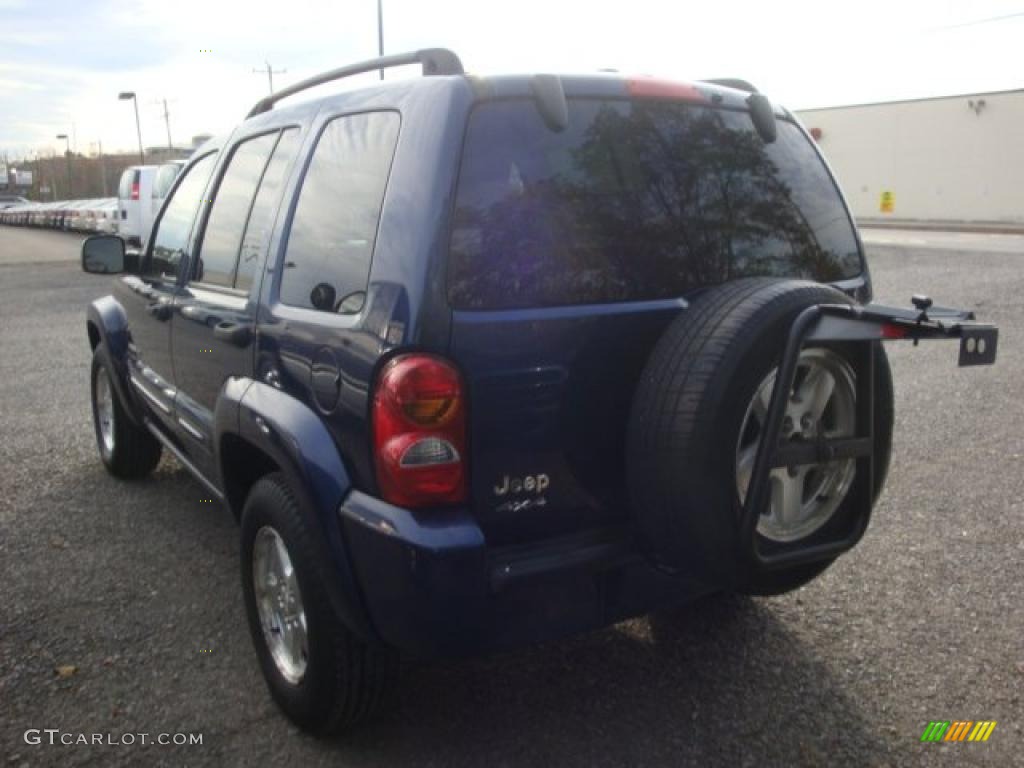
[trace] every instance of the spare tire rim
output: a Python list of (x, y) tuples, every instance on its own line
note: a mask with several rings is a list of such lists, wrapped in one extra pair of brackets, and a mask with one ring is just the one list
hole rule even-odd
[(257, 532), (254, 543), (252, 568), (256, 603), (265, 643), (277, 669), (284, 679), (293, 685), (299, 683), (305, 674), (308, 657), (308, 639), (305, 613), (295, 571), (283, 540), (273, 527), (264, 526)]
[[(839, 354), (827, 348), (811, 348), (801, 351), (792, 392), (787, 401), (779, 442), (815, 440), (819, 435), (829, 439), (855, 436), (856, 412), (855, 376), (850, 364)], [(855, 473), (855, 459), (845, 459), (822, 463), (774, 468), (769, 473), (769, 505), (758, 521), (757, 532), (766, 539), (777, 542), (793, 542), (811, 535), (832, 518), (848, 492)], [(742, 422), (736, 449), (736, 482), (741, 504), (745, 499), (777, 372), (777, 368), (768, 374), (755, 391)]]

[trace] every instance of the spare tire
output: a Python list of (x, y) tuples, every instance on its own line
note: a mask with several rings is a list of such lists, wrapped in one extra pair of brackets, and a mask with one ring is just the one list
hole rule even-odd
[[(820, 574), (833, 560), (823, 560), (770, 572), (756, 567), (752, 554), (738, 544), (740, 511), (775, 374), (793, 319), (808, 306), (825, 303), (853, 303), (849, 297), (830, 286), (804, 281), (752, 278), (730, 282), (702, 292), (667, 329), (652, 351), (635, 392), (627, 434), (627, 468), (630, 499), (640, 540), (655, 561), (663, 567), (749, 594), (776, 594), (796, 588)], [(856, 468), (853, 458), (825, 463), (771, 470), (770, 503), (756, 525), (759, 544), (798, 546), (843, 512)], [(822, 432), (829, 438), (855, 435), (856, 374), (851, 361), (851, 346), (837, 343), (803, 348), (780, 440), (809, 438)], [(877, 498), (885, 479), (891, 447), (893, 407), (891, 373), (881, 343), (873, 343), (875, 382), (873, 500)]]

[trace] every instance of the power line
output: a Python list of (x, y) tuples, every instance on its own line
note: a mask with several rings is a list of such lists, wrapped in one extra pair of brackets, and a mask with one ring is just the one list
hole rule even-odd
[(273, 79), (273, 75), (286, 73), (288, 69), (274, 70), (268, 60), (267, 62), (266, 60), (264, 68), (253, 68), (252, 72), (258, 74), (266, 73), (267, 74), (270, 93), (274, 94)]
[(953, 29), (999, 22), (1024, 17), (1024, 11), (983, 18), (955, 24), (938, 27), (937, 29)]

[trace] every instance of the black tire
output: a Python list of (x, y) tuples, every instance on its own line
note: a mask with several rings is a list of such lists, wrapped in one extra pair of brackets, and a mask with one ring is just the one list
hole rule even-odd
[[(314, 564), (316, 555), (297, 500), (283, 475), (275, 472), (260, 479), (252, 488), (244, 505), (241, 529), (241, 572), (244, 599), (251, 635), (265, 680), (275, 702), (297, 726), (317, 736), (328, 736), (360, 723), (378, 712), (397, 682), (398, 656), (393, 650), (359, 641), (338, 617), (323, 586), (323, 579)], [(265, 637), (256, 600), (253, 571), (254, 547), (259, 530), (270, 527), (283, 541), (295, 572), (305, 616), (307, 639), (306, 667), (300, 679), (290, 682), (277, 666)]]
[[(162, 445), (143, 427), (134, 423), (127, 414), (114, 387), (112, 372), (108, 354), (104, 344), (100, 342), (94, 351), (91, 369), (90, 391), (94, 430), (101, 459), (109, 472), (122, 479), (137, 479), (149, 475), (159, 463), (162, 451)], [(113, 423), (111, 431), (113, 439), (112, 446), (105, 440), (101, 428), (100, 406), (96, 398), (105, 386), (110, 394), (109, 411)]]
[[(763, 571), (743, 559), (738, 543), (740, 498), (736, 485), (736, 446), (746, 409), (760, 384), (778, 364), (791, 322), (802, 309), (817, 303), (852, 303), (848, 296), (826, 285), (801, 281), (752, 278), (728, 283), (703, 292), (666, 331), (654, 349), (635, 392), (627, 439), (627, 465), (629, 490), (639, 536), (655, 560), (670, 569), (694, 573), (712, 583), (747, 594), (781, 594), (803, 585), (828, 568), (833, 559), (788, 569)], [(875, 344), (875, 499), (884, 484), (891, 447), (893, 407), (891, 375), (883, 348)], [(828, 347), (843, 356), (842, 345)]]

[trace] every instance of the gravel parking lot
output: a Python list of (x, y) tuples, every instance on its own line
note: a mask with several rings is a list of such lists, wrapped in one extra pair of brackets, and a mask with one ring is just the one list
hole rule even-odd
[[(76, 236), (0, 228), (0, 746), (0, 764), (9, 765), (464, 765), (729, 765), (1019, 765), (1024, 731), (1024, 410), (1019, 393), (1024, 374), (1024, 236), (980, 236), (966, 241), (939, 233), (867, 234), (878, 300), (907, 305), (911, 293), (927, 291), (941, 304), (970, 307), (1001, 326), (1000, 360), (994, 369), (957, 369), (955, 344), (891, 347), (897, 398), (895, 457), (885, 493), (864, 542), (815, 583), (787, 597), (763, 600), (714, 597), (670, 616), (637, 620), (594, 634), (500, 656), (406, 668), (402, 698), (393, 714), (339, 743), (317, 742), (293, 729), (271, 704), (255, 664), (240, 599), (235, 523), (227, 511), (200, 501), (206, 494), (172, 459), (165, 458), (152, 480), (127, 485), (106, 475), (95, 452), (87, 395), (90, 356), (84, 326), (84, 306), (107, 290), (108, 279), (79, 272)], [(23, 734), (31, 727), (80, 734), (202, 733), (202, 746), (26, 745)], [(988, 743), (920, 744), (928, 720), (997, 720)]]

